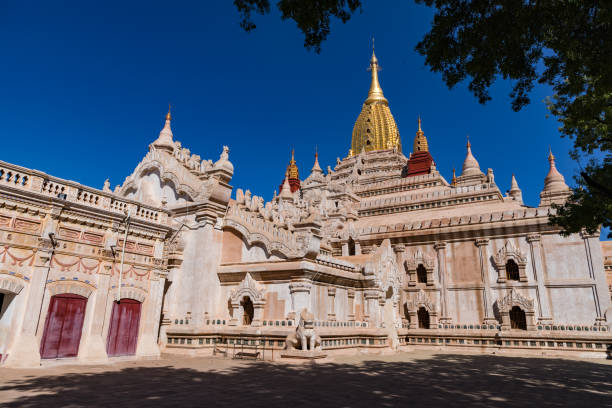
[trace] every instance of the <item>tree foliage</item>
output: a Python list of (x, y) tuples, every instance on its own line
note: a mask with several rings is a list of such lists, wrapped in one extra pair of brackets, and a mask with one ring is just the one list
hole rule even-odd
[(468, 88), (482, 104), (490, 99), (489, 89), (498, 77), (512, 81), (511, 102), (513, 109), (517, 111), (530, 102), (529, 94), (536, 82), (552, 86), (553, 94), (547, 101), (549, 110), (560, 121), (560, 135), (574, 139), (573, 158), (588, 161), (577, 180), (577, 187), (566, 204), (557, 208), (557, 215), (550, 218), (552, 223), (562, 226), (567, 234), (586, 228), (588, 232), (595, 232), (599, 225), (612, 226), (612, 137), (611, 133), (612, 105), (612, 2), (587, 0), (415, 0), (437, 9), (431, 29), (417, 45), (416, 50), (426, 58), (426, 64), (435, 72), (441, 73), (445, 82), (450, 88), (465, 80), (469, 80)]
[[(511, 105), (515, 112), (530, 103), (530, 94), (536, 83), (549, 85), (554, 92), (547, 101), (548, 110), (560, 121), (559, 133), (574, 140), (572, 157), (580, 163), (585, 162), (573, 194), (565, 205), (557, 207), (557, 215), (551, 217), (551, 222), (564, 228), (565, 235), (584, 229), (594, 233), (600, 225), (612, 227), (612, 43), (612, 1), (594, 0), (414, 0), (436, 9), (431, 29), (416, 46), (416, 51), (425, 57), (425, 62), (433, 72), (440, 72), (449, 89), (464, 81), (469, 81), (468, 88), (482, 104), (490, 100), (489, 88), (499, 79), (512, 81)], [(305, 46), (319, 53), (321, 44), (329, 36), (331, 16), (345, 22), (362, 6), (362, 0), (279, 0), (277, 6), (283, 19), (293, 19), (305, 36)], [(252, 13), (266, 14), (270, 9), (270, 0), (234, 0), (242, 19), (241, 24), (247, 32), (256, 27), (251, 18)]]
[[(304, 46), (320, 54), (322, 42), (329, 36), (331, 18), (335, 17), (344, 23), (348, 21), (354, 12), (361, 8), (361, 0), (278, 0), (277, 7), (281, 13), (281, 20), (293, 20), (305, 36)], [(241, 16), (241, 27), (248, 32), (257, 28), (251, 17), (254, 13), (263, 15), (270, 12), (270, 0), (234, 0), (234, 4), (237, 8)]]

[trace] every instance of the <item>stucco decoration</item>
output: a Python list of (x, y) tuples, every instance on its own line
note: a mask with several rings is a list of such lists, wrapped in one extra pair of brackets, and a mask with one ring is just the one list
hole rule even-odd
[(497, 301), (497, 305), (502, 319), (502, 330), (509, 330), (511, 327), (510, 312), (513, 307), (518, 306), (525, 314), (527, 330), (535, 330), (535, 313), (534, 302), (533, 300), (522, 295), (517, 291), (511, 287), (507, 295)]
[(423, 289), (420, 289), (413, 297), (411, 301), (407, 302), (406, 306), (408, 310), (409, 314), (410, 322), (410, 329), (416, 329), (418, 326), (418, 310), (422, 307), (426, 310), (429, 315), (429, 327), (433, 328), (437, 327), (438, 312), (437, 311), (434, 303)]
[(412, 301), (408, 305), (409, 310), (417, 310), (421, 307), (423, 307), (430, 313), (436, 312), (435, 304), (431, 300), (424, 290), (420, 289), (416, 294)]
[(20, 293), (24, 286), (22, 282), (20, 282), (15, 278), (8, 276), (0, 276), (0, 292), (9, 293), (17, 295)]
[(136, 300), (143, 304), (144, 300), (145, 302), (146, 294), (142, 289), (129, 287), (125, 287), (121, 289), (120, 293), (121, 299), (131, 299)]
[(232, 290), (230, 301), (232, 309), (232, 318), (230, 321), (230, 325), (244, 324), (243, 318), (245, 311), (242, 303), (247, 296), (252, 303), (254, 312), (251, 324), (253, 326), (260, 326), (263, 315), (263, 309), (266, 303), (265, 295), (265, 291), (252, 277), (250, 273), (246, 273), (245, 277), (236, 288)]
[(511, 241), (507, 240), (503, 247), (493, 256), (493, 262), (498, 273), (498, 283), (503, 283), (507, 281), (506, 269), (506, 265), (509, 260), (513, 260), (518, 265), (519, 273), (519, 279), (522, 283), (527, 281), (526, 269), (527, 263), (527, 257), (520, 249), (515, 247)]
[(94, 288), (87, 284), (81, 282), (75, 281), (56, 281), (48, 284), (47, 288), (50, 295), (51, 296), (70, 293), (79, 295), (84, 297), (89, 298), (93, 292)]
[(406, 270), (409, 276), (408, 285), (411, 286), (415, 286), (417, 283), (417, 269), (419, 265), (423, 265), (426, 270), (427, 274), (427, 285), (431, 286), (435, 284), (434, 271), (434, 267), (435, 263), (434, 258), (425, 253), (419, 248), (417, 248), (412, 255), (407, 255), (405, 263)]

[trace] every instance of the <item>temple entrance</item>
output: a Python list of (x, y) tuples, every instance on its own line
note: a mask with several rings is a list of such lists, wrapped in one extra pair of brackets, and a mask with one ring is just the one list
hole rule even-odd
[(527, 330), (526, 317), (525, 313), (519, 306), (513, 306), (509, 313), (511, 325), (511, 329)]
[(417, 314), (418, 318), (418, 326), (419, 328), (428, 329), (430, 328), (430, 321), (429, 312), (424, 308), (426, 307), (420, 307), (418, 310)]
[(40, 349), (41, 358), (48, 359), (53, 358), (76, 357), (78, 352), (86, 306), (87, 302), (87, 298), (74, 294), (62, 294), (51, 297)]
[(254, 317), (254, 309), (253, 304), (251, 300), (248, 296), (245, 296), (242, 300), (240, 304), (243, 309), (243, 320), (242, 324), (245, 325), (251, 325)]
[(119, 303), (113, 301), (113, 306), (107, 343), (107, 353), (109, 357), (116, 356), (134, 355), (136, 351), (141, 310), (141, 303), (132, 299), (121, 299)]

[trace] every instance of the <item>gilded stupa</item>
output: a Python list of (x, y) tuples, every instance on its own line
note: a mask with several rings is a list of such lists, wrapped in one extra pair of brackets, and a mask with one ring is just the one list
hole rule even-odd
[(377, 59), (373, 50), (369, 69), (371, 72), (371, 84), (368, 96), (362, 107), (362, 110), (355, 123), (352, 135), (351, 151), (350, 155), (354, 155), (359, 154), (362, 150), (369, 151), (397, 148), (401, 152), (401, 142), (398, 128), (388, 105), (388, 101), (384, 96), (383, 92), (378, 79), (378, 72), (380, 69)]

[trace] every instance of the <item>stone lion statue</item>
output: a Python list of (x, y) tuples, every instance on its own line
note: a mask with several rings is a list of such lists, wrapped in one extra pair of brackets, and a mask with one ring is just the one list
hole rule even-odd
[(311, 350), (309, 351), (321, 350), (321, 338), (315, 333), (314, 324), (314, 315), (305, 308), (301, 312), (298, 326), (295, 332), (288, 335), (286, 339), (286, 349), (291, 350), (298, 349), (304, 351)]

